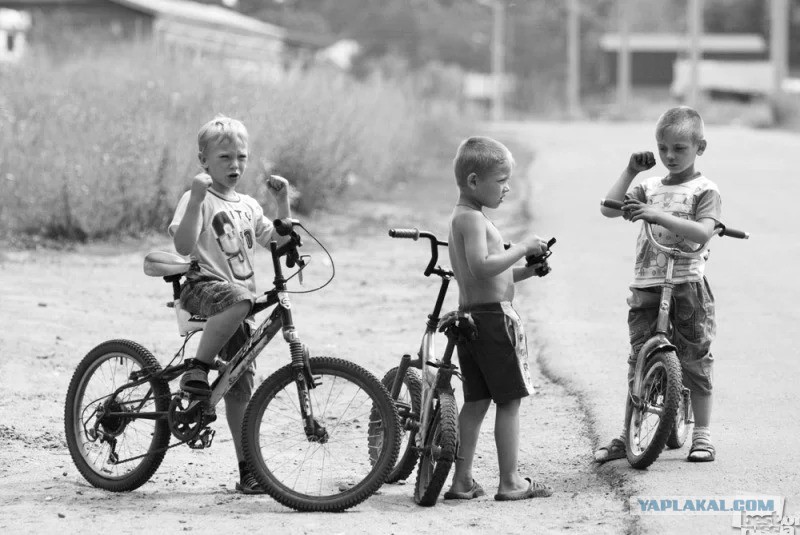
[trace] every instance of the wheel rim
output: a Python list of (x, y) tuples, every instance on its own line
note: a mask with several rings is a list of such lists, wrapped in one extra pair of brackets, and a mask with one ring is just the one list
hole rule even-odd
[(153, 394), (148, 383), (120, 392), (114, 400), (108, 397), (120, 386), (129, 382), (131, 373), (142, 369), (141, 363), (125, 353), (110, 353), (94, 363), (83, 376), (76, 395), (73, 431), (80, 454), (89, 469), (107, 479), (123, 479), (140, 466), (142, 459), (127, 460), (147, 454), (154, 440), (156, 429), (156, 421), (133, 418), (129, 416), (111, 415), (104, 416), (104, 412), (121, 412), (131, 414), (139, 411), (152, 412), (156, 410)]
[(631, 415), (629, 448), (634, 455), (639, 456), (649, 447), (655, 437), (661, 421), (661, 415), (663, 411), (667, 385), (667, 369), (659, 360), (649, 368), (643, 381), (642, 398), (643, 406), (634, 407)]
[[(384, 420), (374, 406), (372, 397), (361, 385), (335, 370), (325, 370), (321, 373), (315, 368), (315, 378), (319, 385), (309, 391), (314, 417), (326, 429), (328, 436), (324, 442), (309, 442), (299, 417), (300, 412), (297, 390), (293, 379), (289, 376), (262, 406), (258, 419), (256, 440), (262, 466), (270, 482), (293, 495), (321, 499), (340, 495), (358, 487), (376, 467), (375, 460), (386, 454), (384, 435), (387, 431)], [(396, 425), (392, 412), (390, 425)]]

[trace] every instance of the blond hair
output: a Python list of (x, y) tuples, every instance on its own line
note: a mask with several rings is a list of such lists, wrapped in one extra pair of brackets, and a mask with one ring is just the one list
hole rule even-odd
[(496, 168), (497, 166), (506, 164), (513, 168), (515, 162), (509, 149), (501, 143), (489, 137), (474, 136), (466, 139), (459, 145), (453, 164), (456, 181), (460, 186), (465, 184), (468, 176), (473, 173), (480, 177)]
[(680, 106), (669, 109), (661, 115), (657, 122), (656, 129), (656, 138), (660, 139), (666, 129), (670, 129), (677, 134), (688, 136), (694, 143), (698, 143), (704, 139), (704, 123), (699, 113), (694, 109), (688, 106)]
[(204, 153), (209, 143), (235, 139), (246, 143), (248, 140), (248, 134), (247, 130), (241, 121), (233, 119), (221, 114), (217, 114), (214, 118), (203, 125), (198, 132), (198, 147), (200, 152)]

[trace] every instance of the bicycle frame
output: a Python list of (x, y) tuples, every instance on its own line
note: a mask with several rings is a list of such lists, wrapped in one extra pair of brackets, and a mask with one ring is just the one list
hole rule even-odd
[[(286, 281), (280, 263), (281, 256), (295, 252), (301, 243), (300, 239), (293, 230), (288, 242), (279, 247), (275, 241), (270, 243), (275, 277), (273, 282), (274, 288), (264, 294), (263, 298), (257, 299), (253, 309), (254, 314), (276, 305), (270, 314), (251, 335), (231, 360), (223, 365), (219, 374), (211, 386), (211, 396), (206, 400), (192, 400), (185, 412), (190, 412), (203, 403), (206, 415), (213, 415), (215, 407), (280, 330), (290, 347), (293, 375), (298, 385), (298, 401), (306, 433), (309, 438), (325, 439), (325, 429), (314, 419), (308, 390), (316, 386), (308, 364), (308, 351), (301, 342), (293, 323), (290, 300), (286, 288)], [(168, 382), (180, 376), (186, 368), (185, 363), (174, 366), (168, 366), (158, 374)], [(123, 390), (137, 386), (147, 381), (149, 377), (143, 372), (130, 379), (134, 380), (118, 388), (108, 399), (112, 400)], [(167, 413), (154, 412), (152, 413), (137, 413), (135, 417), (143, 419), (156, 419), (167, 418)], [(171, 276), (164, 279), (173, 284), (173, 290), (177, 294), (178, 277)], [(132, 417), (128, 414), (109, 412), (107, 416)], [(293, 256), (295, 264), (299, 257)], [(198, 332), (193, 330), (188, 336)]]
[[(667, 258), (666, 272), (664, 281), (661, 285), (661, 294), (655, 333), (642, 347), (637, 355), (634, 377), (634, 381), (630, 395), (635, 406), (641, 403), (643, 372), (644, 367), (649, 357), (660, 350), (671, 349), (677, 352), (677, 348), (669, 341), (670, 320), (669, 316), (672, 304), (672, 297), (675, 285), (673, 279), (674, 265), (677, 258), (698, 258), (706, 254), (711, 240), (701, 245), (693, 251), (684, 251), (677, 248), (665, 246), (657, 242), (653, 235), (652, 225), (645, 221), (643, 223), (647, 239), (653, 247), (666, 254)], [(714, 234), (720, 234), (720, 229), (715, 229)]]
[[(452, 373), (450, 358), (453, 347), (449, 347), (440, 363), (433, 363), (436, 357), (435, 344), (435, 337), (440, 318), (443, 305), (450, 283), (454, 277), (453, 271), (436, 266), (438, 259), (438, 246), (448, 247), (448, 243), (437, 239), (432, 233), (424, 232), (417, 232), (416, 236), (429, 238), (431, 247), (431, 258), (424, 272), (424, 276), (437, 275), (442, 279), (434, 307), (426, 323), (426, 328), (422, 338), (416, 359), (412, 359), (408, 353), (403, 355), (391, 389), (392, 399), (397, 399), (403, 384), (403, 379), (409, 367), (413, 367), (421, 370), (422, 379), (422, 397), (421, 404), (422, 410), (421, 419), (417, 436), (418, 444), (424, 444), (430, 410), (425, 410), (429, 405), (435, 390), (441, 385), (447, 389)], [(436, 377), (432, 381), (430, 376), (429, 365), (437, 367), (439, 371), (447, 370), (447, 377), (437, 372)]]

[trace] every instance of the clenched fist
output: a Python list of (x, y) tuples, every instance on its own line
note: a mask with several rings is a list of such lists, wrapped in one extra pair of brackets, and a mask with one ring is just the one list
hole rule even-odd
[(265, 180), (266, 185), (268, 190), (277, 201), (288, 197), (289, 187), (288, 181), (283, 177), (276, 175), (268, 175)]
[(656, 162), (653, 152), (648, 151), (636, 152), (632, 154), (629, 161), (628, 168), (631, 171), (637, 173), (650, 169), (655, 166)]
[(191, 185), (191, 197), (197, 202), (202, 202), (208, 189), (212, 184), (212, 177), (206, 173), (199, 173), (194, 178)]

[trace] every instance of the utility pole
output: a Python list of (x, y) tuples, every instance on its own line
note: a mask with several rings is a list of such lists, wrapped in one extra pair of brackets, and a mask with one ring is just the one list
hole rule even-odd
[(504, 93), (506, 88), (505, 79), (505, 0), (493, 0), (492, 4), (493, 16), (492, 49), (491, 62), (493, 81), (492, 121), (502, 121), (505, 115), (504, 108)]
[(617, 100), (618, 112), (621, 116), (625, 115), (629, 102), (630, 97), (631, 75), (630, 35), (629, 8), (629, 0), (617, 0), (619, 43), (617, 69)]
[(700, 85), (699, 81), (700, 73), (700, 62), (702, 58), (702, 37), (704, 25), (703, 10), (703, 0), (689, 0), (687, 17), (688, 21), (688, 32), (689, 36), (688, 43), (689, 62), (690, 72), (689, 79), (688, 102), (691, 107), (698, 108), (700, 96)]
[(567, 76), (567, 110), (569, 117), (575, 118), (580, 116), (580, 11), (579, 0), (568, 0), (567, 7), (567, 37), (568, 41), (567, 46), (568, 63)]
[(773, 69), (773, 96), (777, 97), (781, 95), (783, 91), (783, 83), (788, 71), (788, 46), (789, 18), (790, 10), (787, 0), (770, 0), (770, 58)]

